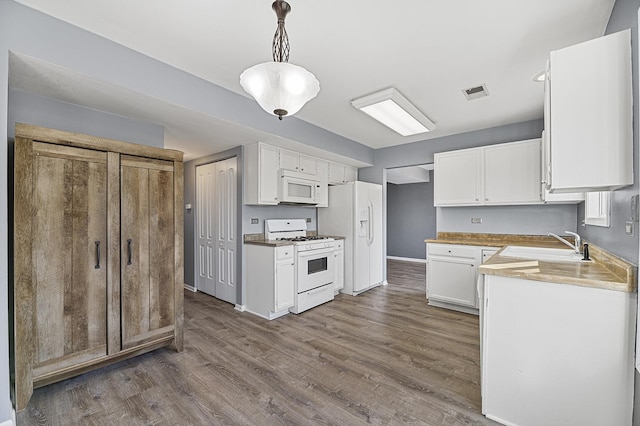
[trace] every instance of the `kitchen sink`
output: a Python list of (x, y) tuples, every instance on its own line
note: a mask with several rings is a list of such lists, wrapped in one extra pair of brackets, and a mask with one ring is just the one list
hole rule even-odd
[(536, 247), (520, 246), (507, 246), (499, 254), (502, 256), (527, 259), (534, 260), (554, 262), (584, 262), (581, 254), (577, 254), (574, 250), (569, 249)]

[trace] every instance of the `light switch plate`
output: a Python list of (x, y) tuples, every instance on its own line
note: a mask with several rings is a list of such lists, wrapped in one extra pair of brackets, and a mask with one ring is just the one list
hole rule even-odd
[(634, 234), (634, 222), (632, 221), (627, 221), (625, 224), (625, 231), (627, 235), (629, 235), (633, 236)]
[(306, 223), (311, 223), (311, 218), (306, 218)]

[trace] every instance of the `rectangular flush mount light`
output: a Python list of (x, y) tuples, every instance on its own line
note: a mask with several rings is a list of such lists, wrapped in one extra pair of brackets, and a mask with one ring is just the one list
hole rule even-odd
[(390, 88), (356, 99), (351, 102), (354, 107), (362, 111), (403, 136), (408, 136), (431, 131), (435, 129), (435, 124), (427, 117), (423, 114), (400, 93), (394, 88)]

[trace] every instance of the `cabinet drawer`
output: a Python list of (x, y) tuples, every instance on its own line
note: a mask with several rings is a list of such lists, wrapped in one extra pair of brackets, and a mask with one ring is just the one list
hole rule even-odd
[(292, 259), (293, 257), (294, 250), (292, 244), (291, 246), (287, 246), (279, 247), (276, 248), (276, 260)]
[(294, 313), (300, 313), (323, 303), (325, 303), (334, 299), (334, 293), (333, 284), (328, 284), (318, 288), (297, 294), (297, 310), (293, 310)]
[(478, 247), (469, 246), (465, 246), (442, 244), (428, 244), (428, 255), (438, 255), (449, 256), (462, 257), (475, 258), (479, 256), (480, 250)]

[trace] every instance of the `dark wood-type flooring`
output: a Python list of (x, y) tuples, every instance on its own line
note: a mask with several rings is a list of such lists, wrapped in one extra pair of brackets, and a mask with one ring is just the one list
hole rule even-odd
[(425, 296), (424, 264), (389, 261), (388, 286), (374, 289), (356, 297), (339, 294), (334, 301), (298, 315), (290, 314), (273, 322), (235, 311), (233, 306), (201, 293), (185, 292), (185, 350), (181, 353), (163, 349), (58, 383), (35, 390), (27, 409), (18, 414), (18, 424), (59, 425), (83, 424), (108, 425), (185, 425), (244, 424), (248, 425), (311, 424), (356, 425), (369, 423), (379, 425), (413, 424), (444, 425), (495, 424), (482, 416), (480, 410), (478, 317), (427, 306)]

